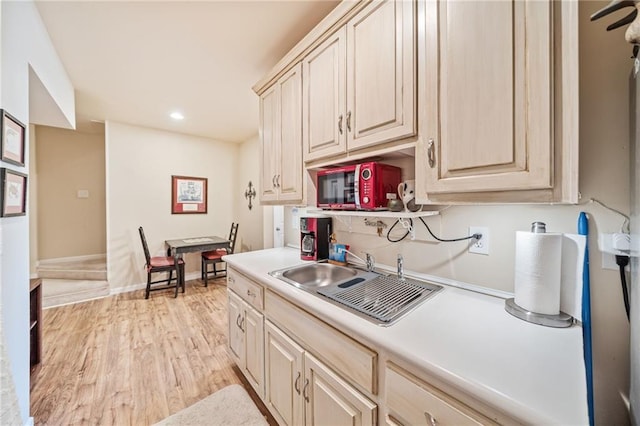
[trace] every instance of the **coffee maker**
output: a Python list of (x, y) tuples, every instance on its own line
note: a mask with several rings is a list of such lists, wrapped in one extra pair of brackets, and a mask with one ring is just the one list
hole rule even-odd
[(300, 236), (301, 260), (321, 260), (329, 258), (329, 249), (330, 237), (332, 233), (332, 225), (331, 218), (323, 217), (300, 217)]

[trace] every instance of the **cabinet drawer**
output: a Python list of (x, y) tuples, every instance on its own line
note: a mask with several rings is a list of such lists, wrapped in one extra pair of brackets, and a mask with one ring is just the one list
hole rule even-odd
[(334, 328), (271, 292), (267, 292), (265, 299), (265, 312), (267, 316), (294, 337), (304, 347), (319, 357), (352, 383), (372, 394), (377, 394), (377, 354)]
[(260, 311), (262, 311), (264, 307), (264, 291), (261, 285), (257, 284), (235, 270), (229, 268), (227, 276), (227, 286), (237, 294), (244, 300), (252, 306)]
[(453, 425), (457, 426), (474, 425), (495, 425), (496, 423), (467, 406), (397, 367), (389, 364), (386, 369), (386, 404), (388, 411), (387, 423), (395, 425)]

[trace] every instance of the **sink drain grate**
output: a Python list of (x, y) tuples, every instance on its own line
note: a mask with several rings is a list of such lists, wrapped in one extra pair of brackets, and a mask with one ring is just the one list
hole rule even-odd
[(380, 276), (372, 280), (352, 285), (345, 288), (338, 287), (318, 289), (318, 293), (330, 299), (376, 319), (384, 323), (388, 323), (395, 319), (409, 309), (442, 288), (440, 286), (406, 278), (401, 280), (392, 276)]

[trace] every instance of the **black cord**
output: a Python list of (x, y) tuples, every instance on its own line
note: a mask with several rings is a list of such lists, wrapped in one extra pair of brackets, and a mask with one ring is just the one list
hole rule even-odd
[[(476, 233), (469, 236), (459, 238), (451, 239), (443, 239), (438, 237), (432, 232), (430, 228), (427, 224), (422, 217), (418, 217), (424, 225), (431, 236), (436, 240), (442, 242), (454, 242), (463, 241), (471, 239), (481, 240), (483, 234)], [(409, 230), (400, 238), (396, 240), (392, 240), (390, 237), (390, 233), (394, 228), (400, 221), (396, 219), (396, 221), (389, 229), (386, 236), (388, 241), (394, 243), (399, 242), (403, 240), (408, 236), (410, 232)], [(413, 220), (409, 219), (410, 225), (412, 228), (413, 224)]]
[(431, 236), (436, 240), (442, 242), (452, 242), (463, 241), (471, 239), (475, 239), (478, 240), (482, 238), (482, 234), (480, 234), (476, 233), (469, 236), (459, 238), (451, 239), (442, 239), (434, 235), (430, 228), (427, 224), (423, 219), (424, 218), (420, 217), (419, 218), (426, 228)]
[[(396, 221), (389, 229), (386, 236), (388, 241), (394, 243), (399, 242), (405, 239), (409, 234), (409, 230), (407, 230), (405, 234), (400, 238), (396, 240), (392, 240), (390, 237), (390, 233), (394, 228), (394, 227), (401, 221), (397, 220)], [(413, 222), (412, 219), (409, 219), (410, 223), (410, 226), (413, 226)]]
[(619, 267), (621, 281), (623, 298), (627, 317), (629, 321), (630, 312), (629, 297), (626, 279), (625, 267), (629, 264), (629, 257), (624, 255), (616, 255), (616, 262)]

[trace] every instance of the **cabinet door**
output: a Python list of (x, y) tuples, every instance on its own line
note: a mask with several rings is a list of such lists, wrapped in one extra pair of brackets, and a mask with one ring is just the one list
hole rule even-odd
[(552, 73), (553, 67), (552, 2), (511, 0), (494, 2), (452, 1), (425, 2), (423, 15), (420, 19), (422, 45), (421, 50), (424, 60), (420, 65), (425, 90), (424, 131), (417, 153), (416, 177), (424, 176), (425, 188), (428, 194), (553, 188), (553, 96)]
[(312, 356), (305, 352), (305, 379), (303, 387), (303, 397), (306, 402), (305, 407), (305, 424), (310, 425), (371, 425), (376, 424), (377, 408), (375, 404), (365, 397)]
[(386, 403), (388, 412), (386, 418), (387, 423), (391, 425), (416, 425), (469, 426), (493, 425), (497, 424), (447, 395), (410, 375), (406, 373), (401, 373), (394, 369), (386, 368)]
[(268, 321), (265, 322), (265, 403), (280, 425), (303, 425), (303, 400), (301, 396), (301, 387), (303, 379), (303, 349)]
[(243, 324), (245, 345), (245, 363), (244, 368), (246, 373), (245, 376), (254, 389), (261, 398), (264, 396), (264, 318), (261, 313), (245, 304), (245, 320)]
[(398, 0), (385, 0), (371, 4), (347, 23), (347, 146), (349, 150), (359, 148), (414, 135), (416, 131), (415, 55), (414, 16), (415, 2)]
[(276, 179), (278, 172), (279, 146), (278, 124), (279, 119), (277, 83), (264, 92), (260, 97), (260, 124), (261, 160), (260, 201), (273, 201), (277, 200), (277, 190)]
[(280, 125), (279, 132), (281, 145), (278, 159), (279, 169), (276, 181), (279, 193), (279, 200), (287, 201), (302, 200), (303, 196), (302, 168), (303, 164), (302, 155), (302, 66), (299, 64), (278, 80), (280, 105)]
[(346, 86), (346, 70), (345, 66), (346, 50), (345, 36), (346, 31), (343, 27), (316, 48), (303, 59), (303, 134), (304, 160), (306, 161), (346, 152), (346, 115), (345, 108)]
[(228, 343), (231, 355), (237, 365), (242, 368), (244, 364), (244, 334), (241, 327), (241, 322), (243, 318), (243, 302), (237, 295), (229, 291), (228, 294), (228, 320), (229, 336)]

